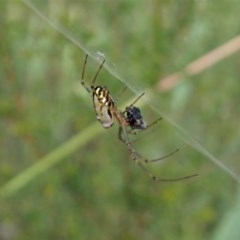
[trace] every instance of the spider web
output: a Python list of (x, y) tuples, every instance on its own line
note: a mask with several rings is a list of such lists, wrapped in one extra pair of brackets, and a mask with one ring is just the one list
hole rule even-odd
[[(164, 109), (159, 102), (154, 101), (154, 96), (150, 90), (147, 93), (148, 98), (141, 102), (137, 105), (141, 105), (147, 104), (157, 115), (161, 116), (178, 132), (183, 141), (194, 149), (206, 158), (210, 160), (240, 184), (239, 166), (236, 167), (236, 160), (230, 160), (230, 154), (225, 156), (217, 157), (217, 154), (206, 146), (204, 146), (204, 139), (198, 139), (194, 133), (191, 133), (191, 130), (187, 126), (181, 125), (175, 122), (170, 115), (159, 109)], [(87, 47), (84, 43), (80, 38), (73, 35), (71, 31), (67, 30), (67, 27), (64, 27), (62, 22), (57, 19), (52, 19), (46, 16), (46, 11), (40, 4), (36, 4), (36, 2), (27, 0), (22, 1), (35, 13), (55, 30), (64, 36), (71, 42), (79, 48), (84, 52), (88, 54), (94, 59), (99, 62), (105, 57), (103, 53), (94, 51), (91, 50), (91, 47)], [(104, 66), (114, 77), (124, 83), (130, 89), (134, 92), (138, 94), (140, 90), (139, 86), (135, 86), (129, 81), (128, 77), (124, 76), (122, 72), (111, 60), (107, 59), (106, 63)], [(201, 124), (207, 124), (206, 122)], [(226, 145), (225, 148), (229, 148)]]

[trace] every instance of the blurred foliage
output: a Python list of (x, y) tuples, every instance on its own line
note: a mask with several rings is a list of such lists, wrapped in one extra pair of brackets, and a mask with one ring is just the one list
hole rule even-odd
[[(239, 200), (236, 193), (239, 187), (233, 179), (204, 156), (185, 143), (184, 139), (174, 126), (163, 120), (153, 130), (139, 135), (136, 142), (136, 147), (145, 157), (158, 157), (180, 146), (181, 151), (163, 162), (150, 166), (152, 171), (163, 178), (173, 178), (198, 172), (200, 176), (190, 180), (171, 183), (153, 183), (130, 159), (127, 150), (117, 139), (117, 125), (107, 131), (97, 131), (93, 140), (86, 138), (85, 145), (77, 149), (76, 144), (71, 154), (62, 154), (54, 168), (47, 169), (30, 182), (23, 188), (0, 200), (0, 239), (6, 240), (11, 239), (25, 240), (30, 239), (177, 239), (191, 240), (213, 239), (222, 232), (234, 240), (238, 233), (237, 229), (230, 229), (232, 218), (226, 215)], [(179, 70), (197, 58), (239, 34), (239, 20), (240, 5), (237, 0), (201, 1), (148, 1), (128, 0), (118, 1), (30, 0), (37, 8), (51, 19), (60, 23), (70, 32), (88, 49), (94, 52), (99, 50), (114, 60), (123, 75), (128, 76), (127, 84), (141, 89), (150, 88), (155, 92), (157, 106), (188, 132), (193, 135), (219, 158), (229, 168), (239, 175), (239, 122), (240, 110), (238, 106), (240, 95), (239, 80), (239, 52), (206, 71), (184, 82), (171, 91), (160, 95), (154, 88), (160, 78)], [(30, 167), (35, 166), (47, 155), (53, 151), (60, 151), (75, 135), (79, 136), (90, 126), (95, 126), (96, 122), (91, 98), (80, 85), (79, 81), (85, 53), (65, 37), (57, 32), (19, 0), (6, 1), (2, 0), (0, 4), (0, 34), (1, 38), (0, 51), (1, 56), (0, 73), (0, 112), (1, 116), (0, 129), (1, 152), (0, 173), (1, 185), (3, 186)], [(107, 85), (115, 97), (124, 85), (104, 69), (99, 79), (99, 84)], [(90, 58), (85, 79), (91, 79), (99, 65)], [(159, 117), (159, 114), (146, 107), (142, 111), (150, 122)], [(121, 104), (135, 95), (128, 91), (121, 100)]]

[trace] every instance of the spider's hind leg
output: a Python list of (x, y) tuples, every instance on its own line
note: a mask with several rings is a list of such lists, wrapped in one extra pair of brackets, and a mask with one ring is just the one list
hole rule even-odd
[(151, 160), (147, 160), (149, 159), (145, 158), (138, 153), (132, 148), (131, 144), (127, 143), (126, 143), (128, 147), (129, 152), (132, 159), (136, 163), (137, 163), (151, 179), (157, 182), (163, 182), (178, 181), (188, 179), (199, 175), (197, 174), (187, 175), (187, 176), (170, 179), (161, 178), (152, 174), (152, 173), (149, 169), (144, 166), (142, 162), (149, 163), (154, 162), (165, 159), (166, 158), (178, 151), (180, 149), (177, 149), (169, 154), (164, 156), (157, 159)]
[[(121, 126), (119, 128), (118, 136), (119, 140), (123, 142), (127, 147), (131, 158), (149, 177), (153, 180), (157, 182), (163, 182), (184, 180), (190, 178), (197, 176), (199, 174), (194, 174), (182, 177), (170, 179), (165, 179), (154, 175), (149, 169), (144, 166), (143, 162), (146, 163), (150, 163), (158, 161), (165, 159), (170, 156), (179, 151), (179, 149), (177, 149), (162, 157), (156, 159), (150, 160), (146, 158), (141, 155), (133, 148), (132, 143), (129, 142), (126, 130)], [(125, 135), (124, 137), (122, 136)]]

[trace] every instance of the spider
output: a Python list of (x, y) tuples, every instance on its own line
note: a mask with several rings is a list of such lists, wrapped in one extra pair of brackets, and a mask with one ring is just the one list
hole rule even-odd
[[(143, 131), (154, 125), (156, 123), (163, 118), (160, 118), (148, 125), (143, 118), (140, 109), (133, 105), (145, 94), (143, 92), (133, 103), (126, 107), (124, 111), (119, 110), (116, 105), (117, 100), (114, 100), (106, 86), (95, 85), (98, 76), (105, 62), (104, 58), (96, 73), (92, 81), (90, 86), (86, 84), (84, 78), (86, 66), (87, 65), (88, 55), (86, 54), (81, 77), (81, 83), (88, 93), (92, 95), (95, 110), (97, 119), (103, 127), (107, 129), (113, 126), (115, 120), (119, 123), (118, 139), (126, 145), (130, 155), (131, 159), (140, 166), (145, 173), (153, 180), (158, 182), (163, 181), (175, 181), (182, 180), (197, 176), (199, 174), (195, 174), (178, 178), (170, 179), (164, 179), (156, 176), (151, 173), (143, 164), (143, 162), (150, 163), (158, 161), (166, 158), (178, 151), (178, 149), (164, 156), (157, 159), (150, 160), (144, 157), (137, 152), (134, 148), (132, 144), (129, 139), (129, 134), (136, 134), (133, 130), (138, 130)], [(121, 93), (125, 91), (126, 88), (124, 88)]]

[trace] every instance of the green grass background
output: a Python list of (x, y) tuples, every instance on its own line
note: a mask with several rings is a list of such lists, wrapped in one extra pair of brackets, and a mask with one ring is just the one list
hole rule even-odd
[[(135, 147), (140, 153), (149, 158), (161, 156), (179, 147), (181, 151), (165, 161), (147, 167), (161, 178), (175, 178), (199, 172), (199, 177), (190, 180), (171, 183), (153, 183), (137, 165), (132, 162), (125, 147), (117, 139), (117, 123), (112, 129), (104, 130), (96, 120), (91, 98), (79, 83), (85, 52), (59, 33), (37, 15), (20, 0), (2, 1), (0, 3), (0, 53), (1, 57), (0, 72), (0, 139), (1, 143), (0, 158), (0, 239), (6, 240), (11, 239), (25, 240), (32, 239), (180, 239), (188, 240), (213, 239), (239, 239), (239, 185), (231, 176), (216, 165), (206, 156), (205, 151), (209, 150), (221, 163), (238, 176), (240, 172), (239, 155), (240, 141), (239, 110), (240, 89), (239, 85), (240, 59), (238, 52), (194, 77), (190, 77), (168, 92), (160, 93), (155, 87), (160, 79), (182, 69), (191, 62), (239, 34), (239, 20), (240, 4), (238, 0), (190, 1), (142, 1), (134, 0), (112, 1), (66, 1), (62, 0), (40, 1), (31, 0), (37, 9), (53, 21), (62, 24), (91, 54), (101, 51), (110, 59), (108, 64), (115, 64), (121, 76), (121, 82), (105, 69), (100, 73), (99, 84), (107, 86), (115, 97), (126, 83), (133, 91), (141, 92), (148, 88), (153, 96), (146, 105), (146, 99), (139, 101), (145, 118), (150, 122), (158, 118), (162, 113), (177, 123), (178, 127), (163, 119), (153, 130), (136, 137)], [(188, 139), (178, 128), (179, 127), (199, 141), (204, 147), (204, 151), (197, 151), (187, 143)], [(99, 64), (90, 57), (87, 68), (86, 80), (91, 80)], [(123, 106), (136, 94), (129, 90), (119, 99), (119, 106)]]

